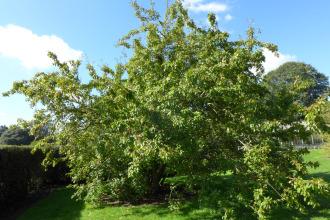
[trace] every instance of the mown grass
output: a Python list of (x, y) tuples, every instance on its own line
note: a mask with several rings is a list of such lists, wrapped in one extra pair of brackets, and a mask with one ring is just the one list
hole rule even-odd
[(315, 177), (321, 177), (330, 182), (330, 144), (327, 145), (327, 146), (321, 149), (315, 150), (311, 150), (311, 153), (305, 156), (306, 161), (307, 160), (313, 161), (317, 161), (321, 164), (320, 165), (318, 168), (311, 170), (312, 176)]
[(18, 220), (92, 220), (124, 219), (131, 220), (152, 220), (163, 219), (167, 220), (206, 219), (214, 219), (217, 215), (211, 211), (213, 210), (204, 209), (200, 209), (197, 207), (191, 208), (192, 203), (188, 204), (181, 209), (181, 211), (173, 212), (169, 209), (167, 204), (151, 204), (135, 206), (124, 206), (126, 205), (108, 207), (95, 209), (86, 205), (82, 202), (78, 202), (71, 199), (72, 191), (68, 189), (57, 189), (46, 198), (41, 200), (23, 214)]
[[(151, 204), (135, 206), (110, 206), (98, 209), (93, 208), (81, 202), (77, 202), (71, 199), (72, 191), (68, 189), (58, 189), (53, 192), (46, 198), (41, 200), (25, 212), (18, 220), (79, 220), (103, 220), (107, 219), (148, 220), (153, 220), (162, 219), (166, 220), (207, 219), (218, 219), (219, 217), (212, 208), (202, 207), (195, 201), (185, 203), (179, 211), (172, 211), (169, 209), (167, 204)], [(311, 210), (307, 213), (305, 215), (299, 214), (291, 210), (279, 210), (275, 212), (272, 219), (296, 219), (321, 220), (330, 219), (330, 201), (324, 201), (321, 209), (315, 210)], [(330, 153), (325, 149), (320, 149), (318, 150), (312, 150), (310, 154), (305, 156), (307, 160), (315, 161), (319, 161), (320, 167), (311, 171), (313, 176), (318, 177), (322, 177), (330, 182)]]

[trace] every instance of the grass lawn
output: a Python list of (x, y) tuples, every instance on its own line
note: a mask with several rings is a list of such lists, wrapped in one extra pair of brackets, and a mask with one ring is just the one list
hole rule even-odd
[[(137, 220), (141, 219), (148, 220), (166, 219), (164, 220), (203, 219), (218, 219), (215, 213), (215, 211), (210, 208), (203, 208), (199, 206), (197, 202), (192, 202), (186, 203), (180, 211), (171, 212), (166, 204), (130, 206), (111, 206), (99, 209), (94, 209), (90, 207), (82, 202), (77, 202), (70, 199), (72, 191), (65, 189), (58, 189), (53, 192), (46, 198), (39, 201), (25, 212), (18, 220), (102, 220), (114, 219)], [(274, 214), (273, 219), (304, 219), (313, 220), (330, 219), (330, 201), (324, 201), (324, 207), (319, 210), (311, 210), (310, 214), (302, 215), (297, 214), (291, 210), (280, 210)], [(312, 171), (312, 176), (321, 176), (330, 182), (330, 153), (323, 149), (312, 150), (310, 154), (306, 156), (306, 159), (320, 162), (320, 167)]]
[(82, 202), (77, 202), (69, 198), (71, 197), (72, 191), (67, 189), (59, 189), (55, 191), (48, 197), (40, 201), (24, 213), (18, 220), (94, 220), (105, 220), (112, 219), (117, 220), (121, 219), (134, 220), (144, 219), (148, 220), (163, 219), (167, 220), (199, 219), (205, 219), (204, 216), (208, 219), (214, 219), (216, 215), (213, 215), (211, 210), (194, 208), (188, 207), (179, 212), (173, 212), (168, 209), (166, 205), (155, 205), (123, 206), (114, 206), (97, 209), (89, 207)]

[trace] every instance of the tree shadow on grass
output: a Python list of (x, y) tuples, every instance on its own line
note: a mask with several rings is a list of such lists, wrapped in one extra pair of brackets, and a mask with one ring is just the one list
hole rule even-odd
[(167, 204), (158, 204), (154, 205), (142, 205), (134, 207), (132, 207), (132, 212), (129, 214), (126, 215), (138, 216), (141, 217), (153, 215), (157, 215), (157, 217), (166, 217), (169, 215), (173, 214), (170, 209), (169, 209)]
[(140, 207), (134, 207), (131, 213), (126, 215), (126, 217), (130, 217), (135, 216), (143, 219), (144, 218), (152, 219), (152, 216), (157, 216), (157, 219), (181, 219), (198, 220), (203, 219), (205, 220), (218, 219), (221, 217), (215, 214), (216, 212), (211, 209), (201, 208), (198, 205), (196, 201), (186, 201), (182, 207), (178, 210), (171, 210), (168, 204), (149, 205)]
[(308, 176), (315, 178), (322, 178), (329, 183), (330, 183), (330, 171), (328, 172), (322, 172), (311, 174)]
[(72, 195), (74, 190), (62, 188), (60, 189), (56, 189), (47, 197), (43, 199), (38, 202), (32, 207), (22, 214), (18, 219), (21, 220), (46, 220), (44, 219), (51, 220), (80, 220), (80, 213), (84, 208), (84, 203), (81, 201), (75, 201), (74, 199), (70, 199)]
[(221, 219), (221, 215), (220, 217), (218, 210), (219, 211), (214, 205), (215, 204), (207, 203), (200, 204), (198, 200), (194, 200), (189, 202), (188, 202), (182, 207), (180, 211), (181, 211), (180, 215), (184, 216), (188, 216), (187, 220), (188, 219), (195, 220), (203, 219), (208, 220), (217, 219)]

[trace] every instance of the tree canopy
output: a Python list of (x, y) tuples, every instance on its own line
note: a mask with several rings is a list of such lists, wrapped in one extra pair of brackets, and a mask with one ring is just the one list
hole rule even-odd
[(0, 128), (0, 135), (1, 137), (2, 133), (8, 129), (8, 127), (4, 125), (1, 125)]
[(312, 66), (301, 62), (287, 62), (276, 69), (272, 71), (265, 75), (264, 80), (270, 87), (273, 92), (278, 92), (283, 89), (292, 90), (297, 90), (297, 99), (302, 103), (307, 106), (312, 104), (316, 100), (323, 95), (327, 95), (329, 91), (329, 82), (327, 77), (323, 74), (319, 72)]
[(2, 133), (0, 137), (0, 144), (9, 145), (29, 145), (34, 139), (34, 137), (29, 134), (29, 130), (27, 129), (21, 128), (18, 126), (12, 126), (10, 127), (5, 129)]
[(78, 71), (81, 61), (60, 62), (54, 53), (49, 54), (57, 68), (55, 72), (37, 73), (31, 80), (15, 82), (12, 89), (6, 95), (18, 93), (25, 95), (30, 103), (34, 106), (40, 103), (40, 107), (35, 113), (32, 132), (36, 132), (47, 124), (49, 134), (36, 142), (35, 146), (49, 153), (45, 163), (52, 162), (51, 151), (53, 145), (59, 146), (71, 169), (70, 173), (77, 196), (95, 204), (116, 200), (133, 201), (159, 193), (165, 185), (165, 177), (187, 176), (186, 187), (198, 195), (213, 178), (230, 175), (230, 184), (226, 177), (214, 189), (215, 203), (224, 219), (240, 218), (244, 212), (265, 219), (274, 207), (282, 206), (294, 208), (303, 211), (305, 206), (318, 206), (318, 195), (328, 193), (330, 187), (321, 179), (307, 179), (308, 168), (317, 164), (304, 161), (302, 155), (307, 151), (295, 149), (289, 142), (296, 137), (305, 138), (324, 123), (318, 114), (324, 101), (320, 100), (308, 108), (294, 101), (292, 93), (272, 93), (255, 72), (262, 73), (263, 47), (276, 52), (276, 46), (256, 40), (254, 29), (247, 30), (247, 39), (231, 40), (229, 34), (218, 29), (215, 15), (209, 15), (210, 28), (200, 28), (190, 18), (181, 3), (177, 1), (169, 7), (164, 19), (152, 8), (146, 9), (132, 2), (142, 26), (121, 39), (119, 44), (131, 50), (132, 55), (126, 64), (118, 64), (115, 69), (104, 65), (99, 72), (91, 65), (86, 66), (91, 80), (82, 83)]

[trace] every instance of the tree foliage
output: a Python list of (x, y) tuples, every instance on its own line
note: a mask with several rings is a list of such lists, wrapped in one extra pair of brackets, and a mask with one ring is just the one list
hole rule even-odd
[[(33, 124), (34, 133), (47, 124), (49, 135), (36, 142), (36, 147), (47, 151), (54, 144), (59, 146), (70, 166), (73, 185), (77, 190), (76, 195), (95, 203), (103, 203), (109, 200), (133, 200), (159, 193), (167, 176), (186, 176), (188, 185), (197, 193), (202, 188), (198, 179), (208, 180), (212, 177), (230, 174), (232, 182), (225, 189), (217, 188), (217, 202), (220, 214), (225, 218), (239, 218), (241, 210), (264, 219), (274, 207), (285, 206), (302, 210), (307, 206), (318, 206), (317, 195), (327, 193), (330, 189), (322, 179), (306, 179), (307, 167), (317, 165), (304, 161), (302, 156), (306, 151), (296, 149), (288, 143), (296, 137), (304, 138), (324, 124), (318, 114), (321, 110), (322, 99), (308, 108), (295, 101), (292, 93), (271, 93), (261, 80), (264, 47), (276, 52), (274, 45), (257, 41), (253, 29), (248, 30), (246, 39), (231, 40), (229, 34), (218, 29), (214, 14), (209, 16), (210, 27), (205, 29), (195, 25), (178, 0), (169, 7), (164, 20), (155, 10), (142, 8), (134, 2), (137, 16), (141, 22), (141, 28), (132, 31), (118, 43), (133, 51), (128, 63), (118, 65), (113, 69), (105, 65), (100, 73), (91, 65), (87, 66), (90, 78), (89, 82), (81, 82), (78, 72), (80, 61), (61, 63), (54, 54), (49, 53), (58, 71), (37, 73), (31, 80), (16, 82), (6, 95), (17, 93), (24, 94), (33, 106), (40, 103), (43, 108), (36, 111)], [(51, 150), (45, 163), (51, 162)]]
[[(322, 115), (326, 124), (329, 126), (330, 126), (330, 101), (327, 101), (325, 108), (322, 113)], [(326, 143), (325, 147), (326, 146), (328, 150), (327, 152), (330, 154), (330, 133), (328, 132), (324, 132), (323, 137), (327, 143)]]
[(0, 128), (0, 135), (1, 137), (2, 133), (8, 129), (8, 127), (4, 125), (1, 125)]
[(11, 127), (4, 129), (0, 137), (0, 144), (7, 145), (29, 145), (34, 139), (34, 137), (29, 134), (29, 130), (27, 129), (22, 128), (18, 126), (11, 126)]
[(276, 69), (270, 72), (263, 78), (273, 92), (278, 92), (284, 89), (289, 90), (297, 90), (297, 100), (307, 106), (311, 105), (314, 102), (321, 96), (328, 95), (329, 89), (329, 82), (327, 77), (323, 74), (319, 72), (312, 66), (301, 62), (287, 62)]

